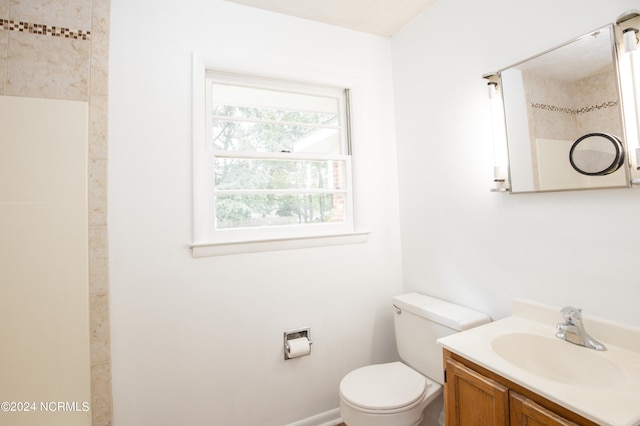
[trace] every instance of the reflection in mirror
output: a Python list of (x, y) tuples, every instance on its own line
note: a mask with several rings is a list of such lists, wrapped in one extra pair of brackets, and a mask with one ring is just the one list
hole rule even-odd
[[(629, 187), (628, 167), (621, 167), (625, 160), (624, 138), (613, 30), (613, 26), (609, 25), (561, 46), (505, 69), (499, 72), (503, 97), (508, 149), (511, 192), (527, 192), (620, 187)], [(589, 134), (608, 135), (588, 138)], [(605, 168), (596, 161), (607, 163)]]
[(569, 155), (569, 160), (572, 167), (579, 173), (589, 176), (603, 176), (616, 172), (624, 163), (624, 153), (622, 142), (617, 137), (601, 133), (591, 133), (581, 137), (572, 145)]

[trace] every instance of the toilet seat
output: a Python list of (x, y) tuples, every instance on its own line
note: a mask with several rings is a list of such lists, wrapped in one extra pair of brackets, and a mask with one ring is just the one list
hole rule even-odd
[(340, 383), (340, 394), (344, 402), (361, 412), (376, 414), (390, 414), (408, 410), (420, 404), (424, 401), (428, 389), (431, 384), (424, 376), (399, 361), (393, 363), (370, 365), (357, 369), (346, 375)]

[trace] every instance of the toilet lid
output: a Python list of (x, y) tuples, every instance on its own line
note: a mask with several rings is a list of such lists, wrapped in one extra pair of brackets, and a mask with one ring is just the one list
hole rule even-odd
[(340, 383), (340, 393), (345, 400), (353, 405), (367, 409), (382, 410), (392, 410), (411, 405), (423, 397), (428, 386), (426, 378), (419, 373), (400, 362), (372, 365), (356, 369), (345, 376)]

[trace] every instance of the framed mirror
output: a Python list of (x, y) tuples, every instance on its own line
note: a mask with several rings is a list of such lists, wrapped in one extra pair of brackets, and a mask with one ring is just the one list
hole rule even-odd
[(626, 187), (631, 186), (627, 164), (618, 72), (613, 25), (609, 25), (498, 72), (503, 100), (508, 152), (510, 185), (512, 193)]

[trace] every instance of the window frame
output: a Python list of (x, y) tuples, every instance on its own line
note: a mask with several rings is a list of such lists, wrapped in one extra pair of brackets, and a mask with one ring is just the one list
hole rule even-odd
[[(193, 68), (193, 214), (193, 242), (191, 246), (194, 257), (330, 245), (359, 243), (366, 242), (368, 232), (356, 232), (355, 219), (350, 126), (349, 97), (350, 87), (345, 84), (338, 84), (334, 81), (307, 82), (293, 79), (285, 75), (260, 75), (254, 73), (220, 68), (201, 55), (194, 55)], [(345, 187), (343, 192), (345, 196), (345, 221), (340, 223), (320, 223), (267, 227), (215, 230), (212, 218), (214, 211), (213, 201), (215, 188), (214, 163), (216, 156), (225, 156), (222, 151), (216, 151), (211, 141), (211, 131), (208, 120), (212, 112), (207, 93), (211, 86), (210, 82), (212, 77), (218, 82), (244, 85), (316, 95), (333, 95), (342, 90), (340, 110), (344, 112), (341, 128), (342, 153), (338, 155), (303, 153), (264, 153), (242, 152), (247, 158), (298, 160), (321, 160), (336, 159), (345, 163)]]

